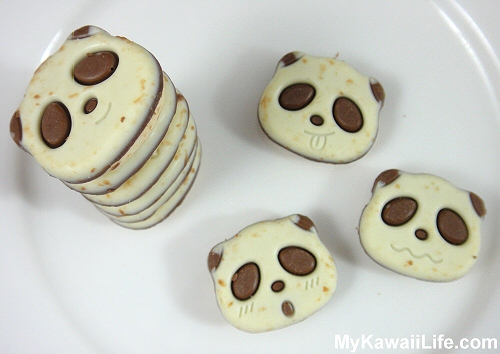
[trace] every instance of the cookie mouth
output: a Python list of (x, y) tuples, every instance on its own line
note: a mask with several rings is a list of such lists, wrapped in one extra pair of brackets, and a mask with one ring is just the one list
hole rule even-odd
[(327, 141), (328, 136), (332, 135), (336, 132), (333, 132), (321, 134), (314, 133), (306, 130), (305, 133), (311, 137), (310, 140), (309, 144), (312, 150), (316, 150), (320, 151), (324, 149), (326, 147)]
[(105, 119), (106, 119), (110, 111), (111, 107), (111, 101), (106, 108), (102, 116), (96, 120), (95, 119), (95, 124), (99, 124), (100, 123)]
[(292, 302), (288, 300), (285, 300), (282, 304), (281, 309), (284, 316), (289, 317), (293, 317), (295, 313), (295, 309)]
[(399, 248), (392, 244), (390, 245), (393, 250), (399, 253), (406, 251), (414, 258), (419, 259), (426, 257), (431, 261), (436, 264), (440, 263), (444, 260), (442, 258), (440, 259), (436, 259), (427, 253), (424, 253), (420, 255), (416, 254), (407, 247), (403, 247)]

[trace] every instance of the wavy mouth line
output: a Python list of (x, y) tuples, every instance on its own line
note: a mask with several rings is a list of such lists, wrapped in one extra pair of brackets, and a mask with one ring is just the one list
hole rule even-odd
[(111, 101), (108, 105), (108, 106), (102, 117), (96, 120), (95, 123), (96, 124), (98, 124), (102, 122), (108, 115), (110, 111), (111, 107)]
[(435, 259), (430, 255), (426, 253), (419, 255), (418, 255), (414, 253), (407, 247), (398, 248), (392, 244), (391, 243), (391, 247), (394, 251), (399, 252), (407, 251), (411, 256), (417, 259), (421, 259), (425, 257), (429, 258), (433, 263), (437, 264), (442, 262), (444, 260), (442, 259)]

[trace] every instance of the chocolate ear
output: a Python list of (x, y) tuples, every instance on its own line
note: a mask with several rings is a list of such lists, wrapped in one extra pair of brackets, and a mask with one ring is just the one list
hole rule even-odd
[(399, 177), (400, 173), (400, 171), (396, 169), (390, 169), (381, 173), (376, 179), (372, 188), (372, 193), (374, 192), (377, 187), (379, 187), (379, 185), (383, 186), (387, 185), (391, 183)]
[(296, 225), (300, 228), (306, 231), (311, 231), (311, 229), (315, 227), (315, 226), (312, 220), (308, 217), (303, 215), (297, 214), (296, 217), (298, 217), (298, 220), (293, 220)]
[(486, 210), (484, 202), (479, 196), (472, 192), (470, 192), (470, 198), (473, 206), (475, 210), (479, 217), (484, 217), (486, 214)]
[(106, 32), (104, 31), (98, 27), (89, 25), (87, 25), (75, 30), (74, 30), (68, 38), (69, 40), (73, 40), (86, 38), (92, 36), (98, 32)]
[(208, 257), (208, 267), (210, 272), (213, 272), (211, 271), (216, 270), (220, 263), (221, 262), (223, 253), (222, 250), (219, 252), (213, 250), (215, 249), (212, 249), (209, 254)]
[(17, 110), (13, 115), (10, 122), (10, 131), (11, 137), (16, 144), (17, 144), (20, 149), (28, 153), (30, 152), (23, 147), (22, 143), (22, 138), (23, 132), (21, 119), (19, 110)]
[(18, 146), (21, 146), (20, 142), (22, 141), (22, 125), (20, 117), (20, 113), (18, 109), (13, 115), (11, 118), (10, 123), (10, 131), (11, 137)]
[(383, 87), (378, 80), (374, 79), (375, 78), (370, 78), (370, 85), (372, 93), (376, 100), (382, 104), (380, 105), (383, 105), (385, 100), (385, 92)]
[(286, 67), (287, 66), (291, 65), (296, 62), (300, 59), (305, 55), (305, 53), (297, 51), (293, 51), (293, 52), (288, 53), (280, 59), (279, 63), (278, 64), (278, 68)]

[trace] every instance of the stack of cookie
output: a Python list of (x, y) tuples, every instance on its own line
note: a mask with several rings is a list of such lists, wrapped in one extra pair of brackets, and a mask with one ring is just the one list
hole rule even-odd
[(127, 228), (140, 229), (151, 227), (164, 219), (181, 203), (193, 182), (199, 168), (201, 153), (196, 127), (185, 98), (175, 87), (154, 56), (145, 49), (123, 37), (114, 37), (97, 27), (85, 26), (73, 32), (58, 51), (41, 64), (33, 76), (21, 105), (12, 117), (10, 125), (11, 136), (18, 145), (33, 156), (45, 171), (85, 197), (114, 222)]

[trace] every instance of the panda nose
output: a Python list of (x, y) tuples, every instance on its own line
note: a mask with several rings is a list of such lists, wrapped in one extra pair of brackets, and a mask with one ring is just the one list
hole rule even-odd
[(272, 291), (275, 292), (281, 292), (284, 288), (285, 287), (285, 283), (283, 281), (279, 280), (276, 280), (278, 281), (273, 282), (271, 286)]
[(317, 115), (314, 115), (310, 117), (310, 121), (313, 125), (318, 126), (319, 126), (323, 125), (324, 121), (324, 120), (321, 116)]
[(426, 240), (428, 238), (428, 234), (426, 230), (422, 229), (417, 229), (415, 232), (415, 236), (420, 240)]
[(94, 111), (98, 104), (98, 102), (97, 98), (90, 98), (85, 104), (83, 110), (85, 114), (89, 114)]

